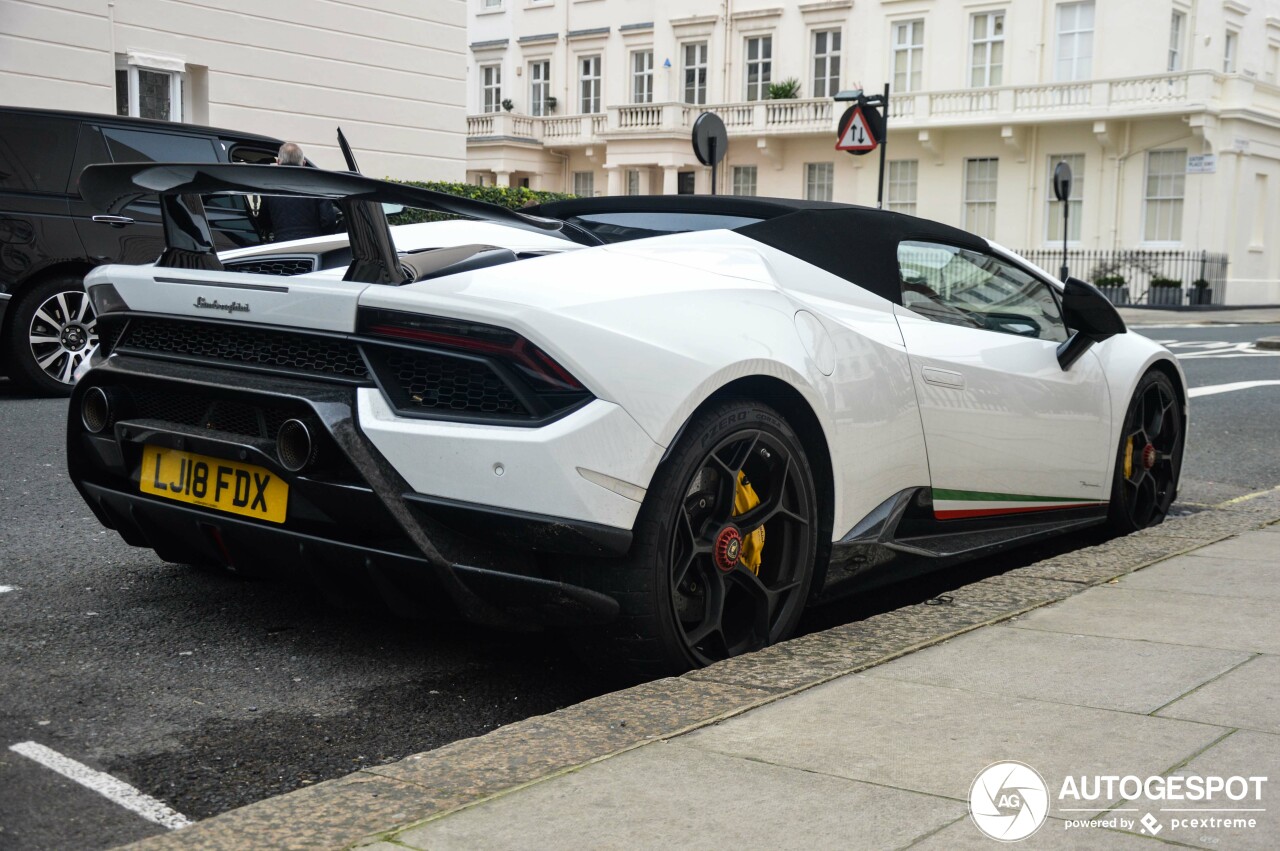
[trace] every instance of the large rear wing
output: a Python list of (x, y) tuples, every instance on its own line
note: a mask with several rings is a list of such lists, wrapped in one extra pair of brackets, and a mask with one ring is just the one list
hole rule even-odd
[(553, 234), (582, 245), (598, 245), (600, 240), (584, 230), (563, 221), (533, 216), (481, 201), (343, 172), (288, 166), (192, 163), (184, 164), (128, 163), (87, 166), (78, 181), (81, 195), (92, 206), (112, 215), (148, 195), (160, 197), (166, 247), (156, 265), (165, 267), (221, 270), (201, 196), (222, 194), (294, 196), (333, 200), (343, 212), (354, 260), (345, 275), (346, 280), (397, 285), (406, 282), (382, 204), (397, 205), (502, 224), (526, 230)]

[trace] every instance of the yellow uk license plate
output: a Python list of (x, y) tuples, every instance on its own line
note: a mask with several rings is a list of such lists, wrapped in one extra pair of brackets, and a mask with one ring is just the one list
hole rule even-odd
[(273, 473), (263, 468), (187, 452), (148, 445), (144, 447), (139, 489), (145, 493), (217, 510), (279, 523), (285, 522), (289, 485)]

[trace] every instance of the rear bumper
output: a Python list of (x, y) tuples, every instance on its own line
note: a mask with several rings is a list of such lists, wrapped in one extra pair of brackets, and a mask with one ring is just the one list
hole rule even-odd
[[(68, 468), (73, 481), (102, 523), (117, 530), (128, 543), (153, 549), (167, 561), (251, 567), (319, 579), (350, 579), (372, 584), (395, 609), (415, 611), (442, 601), (471, 621), (498, 625), (577, 624), (607, 621), (617, 613), (617, 603), (605, 595), (558, 581), (554, 559), (541, 554), (620, 555), (630, 547), (630, 532), (561, 518), (509, 512), (417, 495), (365, 436), (356, 421), (354, 388), (116, 356), (87, 373), (73, 392), (68, 423)], [(189, 505), (139, 492), (140, 461), (143, 445), (162, 446), (264, 468), (290, 484), (286, 522), (277, 524)], [(269, 423), (293, 416), (317, 427), (316, 467), (295, 475), (278, 464)], [(216, 408), (191, 422), (166, 421), (171, 406), (174, 421), (189, 400), (214, 402), (257, 413), (258, 435), (231, 423), (204, 422), (221, 417)], [(101, 434), (89, 434), (80, 421), (80, 400), (90, 387), (101, 387), (111, 395), (119, 415)]]

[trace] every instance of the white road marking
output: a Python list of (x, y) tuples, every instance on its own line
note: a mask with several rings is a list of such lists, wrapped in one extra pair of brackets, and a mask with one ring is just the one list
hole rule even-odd
[(0, 593), (7, 593), (16, 590), (16, 586), (0, 585)]
[(1189, 397), (1193, 398), (1266, 386), (1280, 386), (1280, 380), (1255, 380), (1253, 381), (1245, 381), (1191, 388), (1188, 392)]
[(193, 822), (161, 802), (144, 794), (132, 786), (112, 776), (88, 767), (36, 742), (29, 741), (12, 745), (9, 749), (34, 761), (102, 795), (113, 802), (156, 824), (174, 830), (189, 826)]

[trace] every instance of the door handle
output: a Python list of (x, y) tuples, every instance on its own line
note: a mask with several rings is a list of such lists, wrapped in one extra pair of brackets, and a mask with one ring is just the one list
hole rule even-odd
[(926, 366), (921, 369), (924, 381), (934, 385), (958, 389), (963, 389), (965, 385), (964, 376), (960, 373)]
[(108, 215), (92, 215), (92, 221), (96, 223), (105, 223), (117, 228), (124, 227), (124, 226), (134, 224), (134, 219), (126, 216)]

